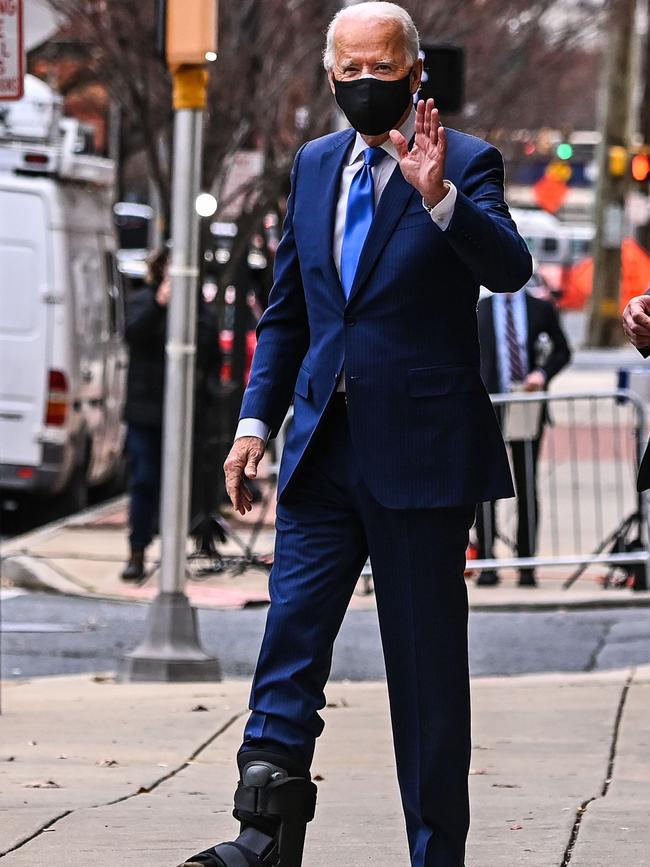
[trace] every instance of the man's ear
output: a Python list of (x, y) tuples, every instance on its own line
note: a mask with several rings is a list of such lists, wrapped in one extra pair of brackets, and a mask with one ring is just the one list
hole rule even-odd
[(423, 71), (423, 59), (418, 59), (414, 65), (411, 74), (411, 93), (416, 93), (420, 88)]
[(328, 74), (328, 79), (331, 91), (334, 95), (335, 91), (334, 78), (333, 71), (329, 70), (327, 74)]

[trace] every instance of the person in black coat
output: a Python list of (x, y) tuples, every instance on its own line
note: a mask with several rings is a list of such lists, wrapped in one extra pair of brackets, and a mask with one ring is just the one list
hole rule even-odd
[[(130, 557), (122, 573), (123, 581), (141, 581), (145, 573), (145, 551), (152, 540), (158, 518), (165, 382), (167, 313), (171, 292), (167, 271), (168, 253), (164, 250), (154, 255), (150, 261), (147, 279), (143, 287), (132, 291), (127, 298), (125, 338), (129, 348), (129, 365), (127, 379), (127, 393), (123, 416), (127, 424), (127, 450), (129, 458), (130, 528)], [(218, 387), (221, 360), (217, 320), (201, 298), (199, 304), (195, 390), (195, 437), (204, 437), (214, 405), (213, 395)]]
[[(533, 297), (523, 290), (516, 294), (496, 295), (483, 299), (478, 305), (478, 319), (481, 350), (481, 375), (489, 393), (507, 393), (516, 389), (530, 392), (546, 390), (552, 378), (570, 362), (571, 352), (554, 305), (549, 301)], [(517, 496), (517, 556), (532, 557), (536, 550), (538, 517), (537, 466), (546, 415), (543, 411), (537, 435), (531, 440), (517, 440), (509, 442)], [(495, 503), (479, 505), (477, 512), (478, 555), (480, 559), (492, 559), (495, 534)], [(485, 586), (495, 585), (500, 581), (496, 570), (483, 570), (476, 583)], [(519, 576), (519, 586), (536, 586), (534, 569), (521, 569)]]

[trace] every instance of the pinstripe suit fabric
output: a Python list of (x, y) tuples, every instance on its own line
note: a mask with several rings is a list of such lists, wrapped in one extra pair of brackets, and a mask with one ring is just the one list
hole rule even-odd
[[(467, 655), (467, 600), (463, 574), (465, 548), (476, 502), (512, 495), (512, 485), (498, 425), (480, 377), (476, 311), (479, 283), (501, 291), (515, 291), (530, 277), (530, 259), (503, 202), (503, 170), (499, 152), (477, 140), (450, 130), (446, 176), (459, 188), (454, 218), (444, 235), (422, 208), (420, 198), (396, 170), (381, 196), (347, 303), (331, 256), (333, 218), (343, 162), (354, 135), (348, 131), (310, 143), (298, 153), (292, 175), (292, 189), (269, 307), (260, 324), (257, 349), (240, 416), (261, 419), (277, 431), (293, 397), (294, 419), (287, 438), (280, 475), (275, 563), (270, 583), (272, 601), (251, 695), (251, 714), (241, 749), (282, 751), (309, 766), (322, 723), (319, 716), (335, 638), (366, 554), (371, 553), (389, 691), (398, 774), (413, 867), (462, 867), (468, 822), (469, 698)], [(343, 363), (346, 371), (347, 405), (333, 395)]]

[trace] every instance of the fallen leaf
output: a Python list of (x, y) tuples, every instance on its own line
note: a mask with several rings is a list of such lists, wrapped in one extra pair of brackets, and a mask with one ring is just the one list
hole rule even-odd
[(91, 682), (100, 684), (111, 683), (116, 683), (116, 677), (112, 675), (96, 675), (91, 678)]
[(498, 783), (494, 783), (493, 782), (492, 787), (511, 789), (520, 788), (522, 787), (516, 784)]
[(120, 764), (115, 760), (109, 759), (105, 759), (97, 762), (97, 766), (102, 767), (115, 767)]
[(67, 758), (67, 756), (63, 754), (62, 754), (58, 756), (58, 759), (62, 760), (66, 760)]
[(41, 781), (36, 781), (23, 784), (23, 786), (27, 788), (50, 789), (57, 789), (62, 787), (59, 784), (52, 780), (45, 780)]
[(486, 775), (489, 773), (487, 769), (470, 769), (469, 775)]
[(15, 757), (13, 756), (9, 756), (7, 757), (2, 759), (2, 761), (7, 762), (13, 762), (15, 761)]
[(202, 704), (198, 704), (192, 708), (191, 711), (194, 712), (207, 712), (208, 708), (204, 705)]
[(29, 747), (30, 746), (36, 746), (37, 744), (37, 742), (32, 740), (28, 742)]
[(320, 774), (316, 774), (313, 778), (314, 783), (315, 782), (319, 782), (324, 781), (325, 778), (321, 775)]
[(349, 707), (348, 703), (345, 698), (341, 698), (338, 702), (333, 701), (326, 704), (326, 707), (332, 709), (345, 708)]
[(522, 830), (523, 828), (524, 827), (520, 824), (517, 823), (510, 825), (510, 830), (516, 831), (518, 830)]

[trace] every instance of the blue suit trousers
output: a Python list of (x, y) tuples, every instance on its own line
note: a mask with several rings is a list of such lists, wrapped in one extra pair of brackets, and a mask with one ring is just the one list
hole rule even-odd
[(339, 394), (333, 398), (299, 468), (278, 503), (275, 562), (270, 580), (271, 604), (251, 694), (251, 715), (246, 726), (242, 750), (268, 750), (285, 754), (308, 767), (324, 723), (318, 713), (325, 705), (324, 688), (330, 671), (333, 644), (365, 560), (371, 558), (387, 677), (398, 778), (406, 823), (412, 867), (462, 867), (469, 821), (468, 778), (470, 755), (470, 709), (467, 634), (468, 603), (464, 575), (466, 545), (475, 510), (473, 506), (435, 509), (388, 509), (375, 500), (364, 483), (349, 432), (345, 402)]

